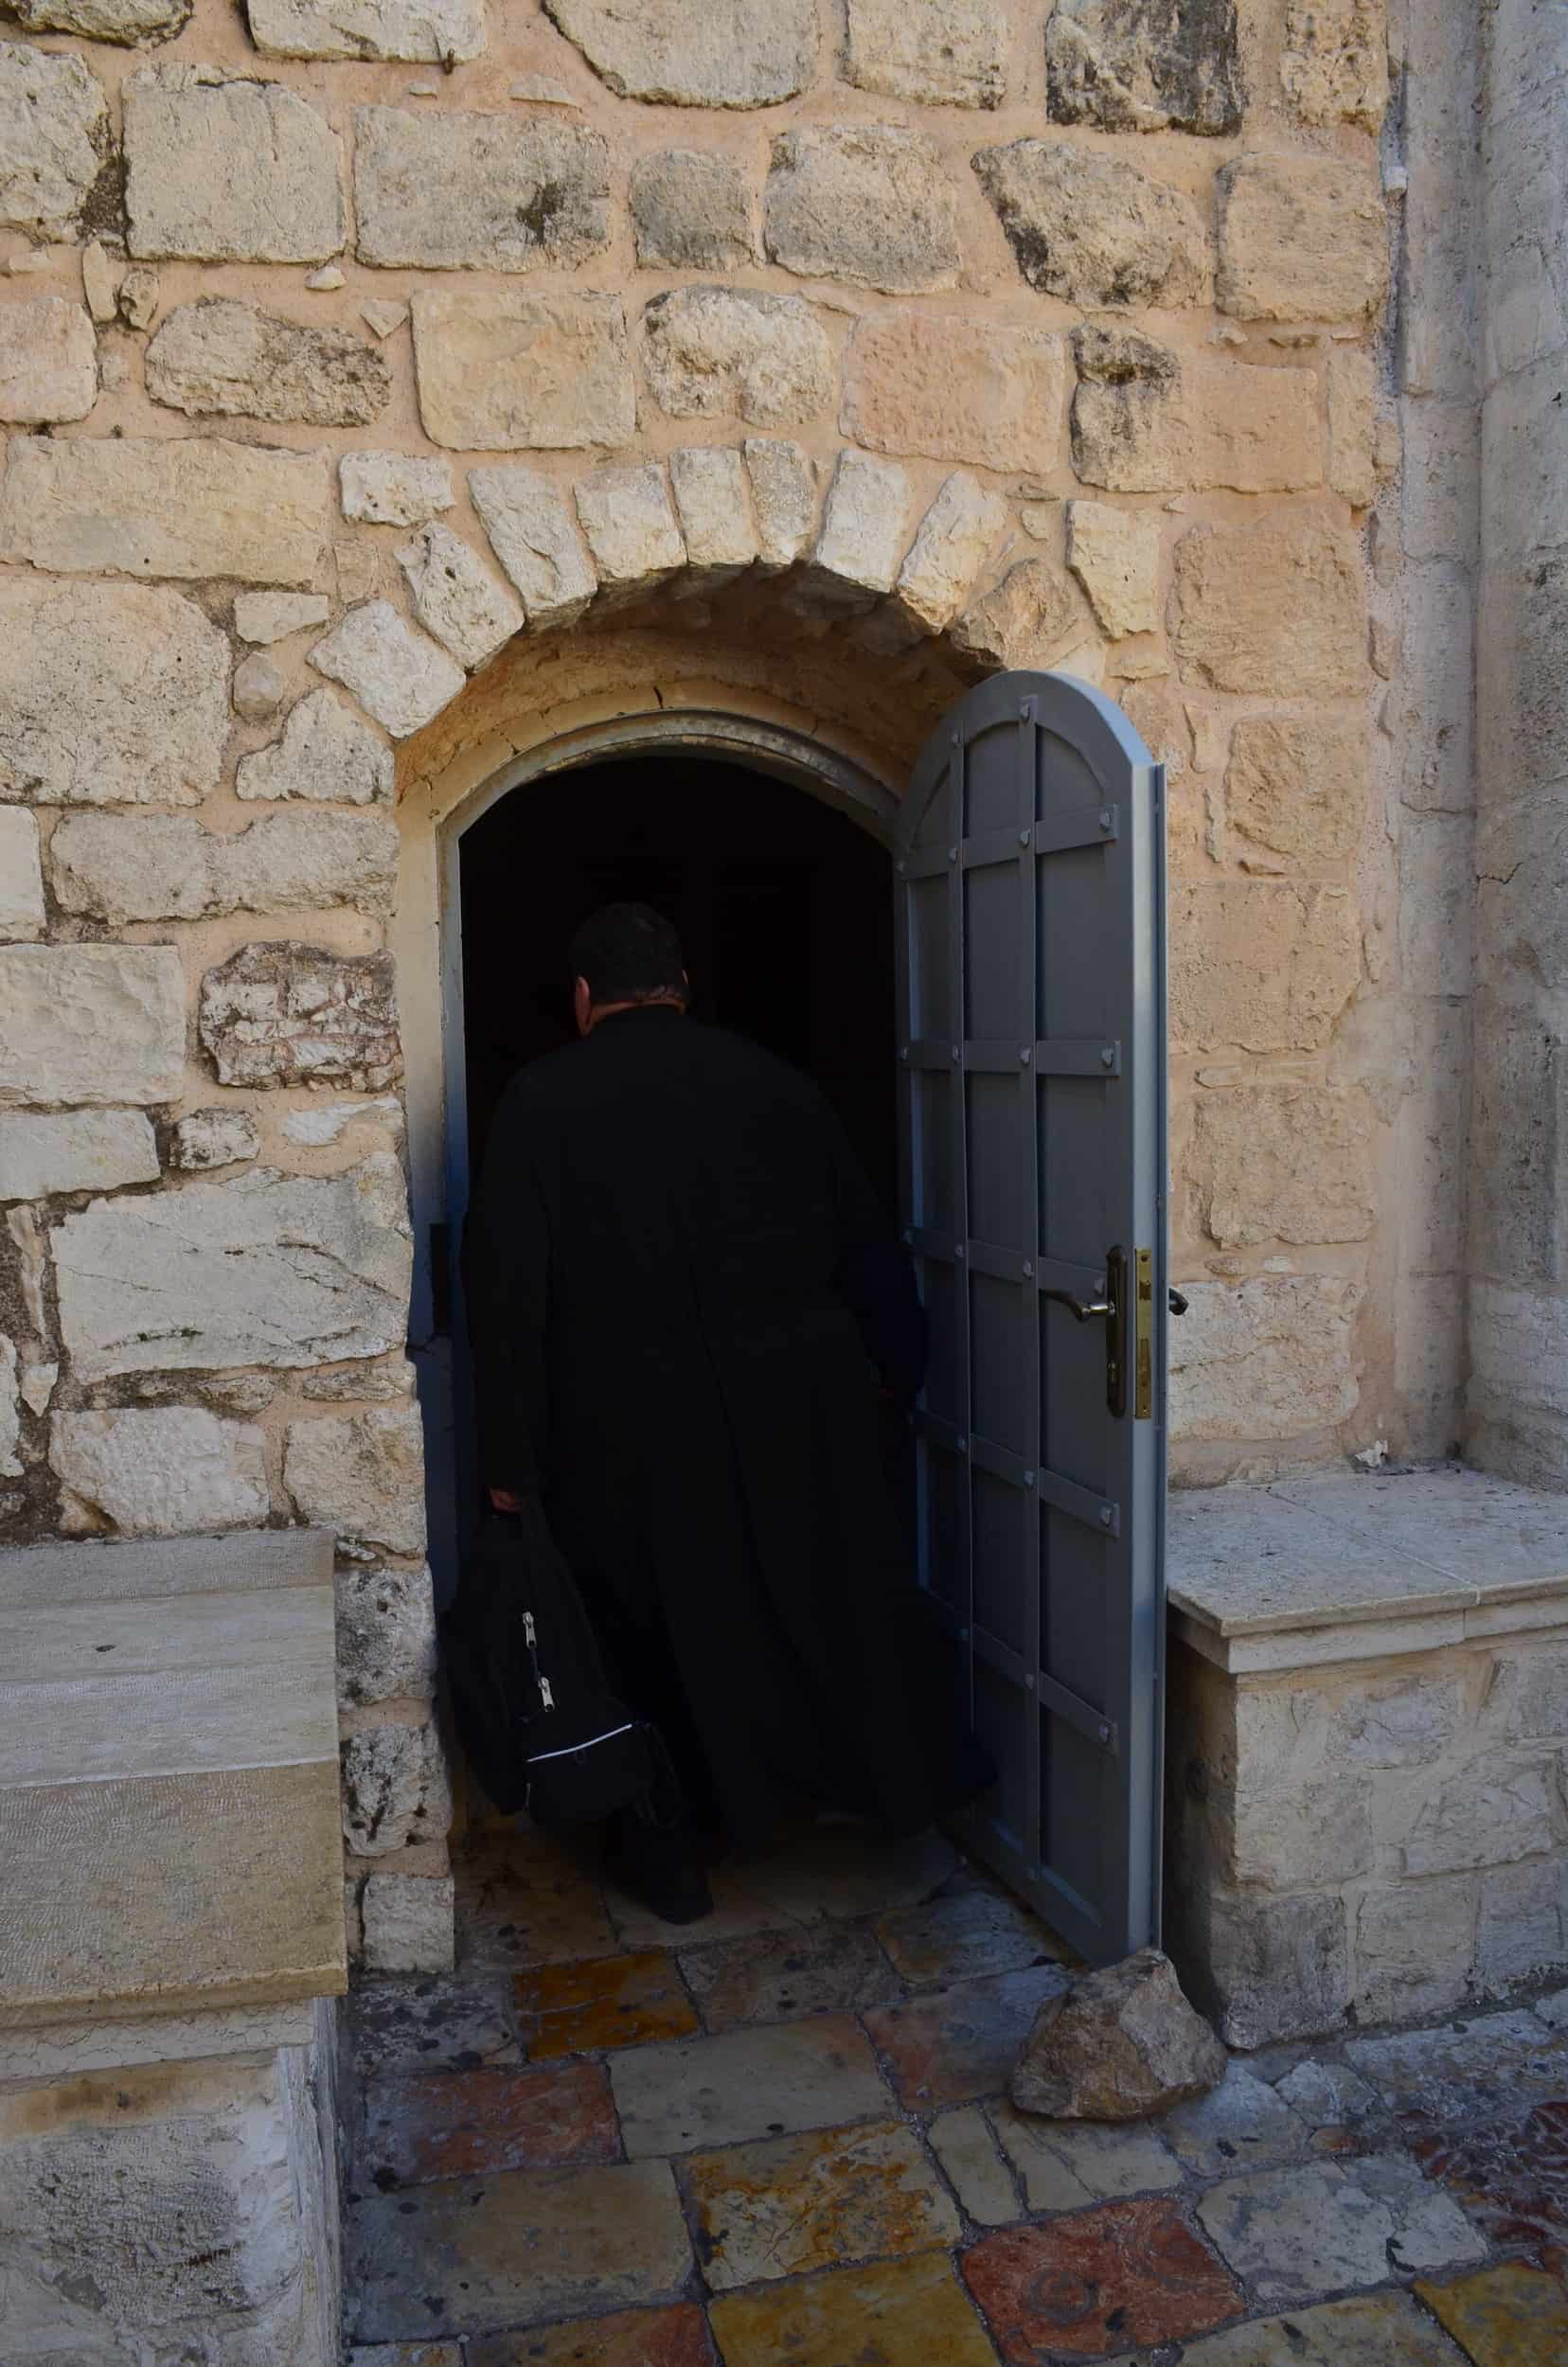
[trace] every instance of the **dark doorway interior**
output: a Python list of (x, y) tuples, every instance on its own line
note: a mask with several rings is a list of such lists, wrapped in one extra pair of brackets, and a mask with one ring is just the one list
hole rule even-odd
[(896, 1205), (892, 905), (887, 851), (854, 822), (799, 789), (741, 765), (674, 755), (586, 765), (505, 797), (465, 833), (461, 852), (465, 1008), (471, 1160), (476, 1172), (495, 1103), (516, 1067), (569, 1040), (572, 1024), (565, 948), (573, 929), (599, 903), (629, 899), (651, 903), (676, 924), (685, 944), (697, 1014), (739, 1030), (813, 1076), (841, 1116), (893, 1219)]

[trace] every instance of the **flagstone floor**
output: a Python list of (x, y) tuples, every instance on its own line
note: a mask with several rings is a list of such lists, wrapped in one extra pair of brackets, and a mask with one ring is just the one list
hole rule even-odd
[(1238, 2057), (1214, 2095), (1152, 2122), (1110, 2129), (1025, 2119), (1004, 2100), (1010, 2062), (1039, 2003), (1068, 1978), (1052, 1936), (935, 1838), (892, 1853), (828, 1826), (766, 1863), (721, 1871), (713, 1920), (677, 1932), (602, 1890), (590, 1870), (536, 1836), (481, 1836), (459, 1864), (459, 1965), (453, 1975), (368, 1981), (348, 2007), (347, 2244), (352, 2367), (1568, 2367), (1568, 1993), (1423, 2030)]

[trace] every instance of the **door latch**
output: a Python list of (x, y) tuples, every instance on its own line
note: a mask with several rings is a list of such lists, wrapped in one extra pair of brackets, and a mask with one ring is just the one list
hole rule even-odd
[(1128, 1289), (1127, 1255), (1118, 1245), (1107, 1252), (1105, 1278), (1098, 1294), (1086, 1302), (1062, 1290), (1042, 1290), (1039, 1296), (1065, 1307), (1079, 1324), (1102, 1317), (1106, 1324), (1106, 1406), (1113, 1416), (1120, 1417), (1126, 1412), (1126, 1329)]

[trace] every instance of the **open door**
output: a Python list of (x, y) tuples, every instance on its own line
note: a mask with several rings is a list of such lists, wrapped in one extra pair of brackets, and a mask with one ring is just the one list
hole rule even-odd
[(1067, 676), (1020, 672), (992, 677), (952, 710), (918, 761), (897, 845), (902, 1219), (932, 1322), (932, 1364), (916, 1423), (919, 1583), (955, 1646), (971, 1716), (1001, 1771), (998, 1789), (970, 1817), (970, 1845), (1093, 1964), (1111, 1962), (1159, 1938), (1167, 1298), (1164, 772), (1111, 701)]

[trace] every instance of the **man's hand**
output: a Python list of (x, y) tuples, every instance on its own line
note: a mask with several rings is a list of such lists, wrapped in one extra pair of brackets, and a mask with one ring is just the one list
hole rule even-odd
[(503, 1514), (516, 1514), (523, 1509), (523, 1496), (513, 1491), (503, 1488), (490, 1487), (488, 1491), (490, 1502), (494, 1510)]

